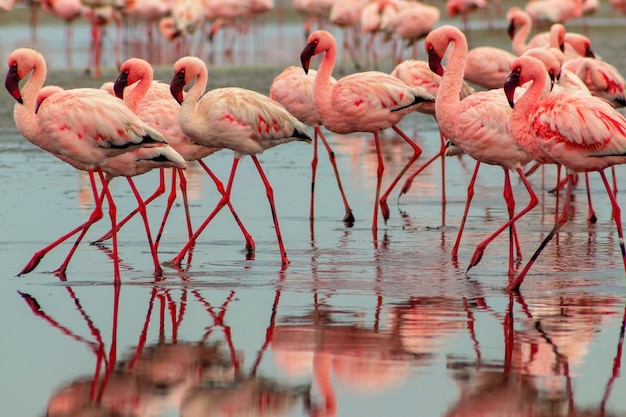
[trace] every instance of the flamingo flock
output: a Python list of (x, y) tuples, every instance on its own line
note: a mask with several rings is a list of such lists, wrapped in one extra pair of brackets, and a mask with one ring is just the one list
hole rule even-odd
[[(76, 248), (93, 224), (101, 220), (106, 200), (112, 228), (95, 242), (112, 239), (115, 284), (121, 282), (117, 232), (138, 212), (142, 217), (156, 277), (163, 275), (163, 265), (181, 268), (186, 256), (188, 268), (196, 241), (221, 210), (227, 205), (244, 238), (246, 259), (253, 260), (257, 244), (231, 201), (235, 176), (241, 160), (247, 156), (253, 162), (266, 192), (283, 270), (290, 264), (280, 227), (273, 189), (257, 155), (277, 146), (293, 142), (312, 143), (309, 221), (313, 232), (319, 138), (329, 155), (345, 212), (342, 219), (347, 228), (363, 220), (349, 205), (349, 189), (344, 188), (328, 134), (367, 133), (374, 138), (377, 167), (371, 230), (374, 247), (378, 248), (379, 212), (385, 224), (391, 215), (387, 201), (397, 183), (407, 176), (399, 195), (407, 193), (414, 178), (435, 159), (442, 158), (442, 206), (446, 204), (444, 157), (458, 155), (475, 160), (456, 240), (450, 252), (451, 262), (457, 263), (480, 164), (500, 166), (504, 173), (503, 194), (509, 218), (475, 247), (465, 274), (480, 263), (489, 245), (504, 231), (509, 228), (507, 291), (517, 291), (541, 253), (568, 220), (568, 209), (578, 173), (585, 175), (589, 205), (588, 223), (596, 222), (589, 189), (588, 172), (598, 172), (609, 196), (625, 270), (626, 256), (615, 175), (611, 184), (604, 171), (626, 161), (626, 118), (616, 108), (626, 106), (626, 82), (615, 67), (594, 54), (590, 37), (568, 31), (563, 22), (582, 13), (582, 0), (565, 0), (571, 3), (561, 16), (540, 14), (538, 5), (529, 3), (525, 11), (515, 6), (507, 12), (511, 51), (484, 45), (470, 49), (466, 31), (451, 25), (436, 26), (440, 14), (424, 5), (423, 15), (433, 15), (424, 29), (409, 35), (398, 16), (413, 16), (409, 11), (421, 6), (404, 4), (404, 0), (375, 0), (359, 2), (346, 0), (315, 5), (302, 1), (293, 6), (308, 16), (298, 66), (290, 66), (276, 76), (267, 95), (239, 87), (208, 88), (210, 67), (183, 42), (169, 83), (154, 81), (151, 61), (135, 56), (119, 64), (119, 77), (99, 88), (64, 88), (46, 84), (47, 66), (44, 56), (33, 48), (18, 48), (9, 55), (5, 86), (14, 101), (15, 127), (29, 142), (89, 175), (95, 209), (86, 221), (35, 253), (18, 274), (31, 273), (46, 254), (76, 235), (76, 242), (55, 274), (64, 275)], [(567, 169), (567, 177), (556, 184), (557, 195), (565, 187), (565, 196), (553, 229), (543, 240), (523, 268), (517, 270), (524, 256), (516, 222), (534, 209), (539, 202), (537, 187), (530, 176), (537, 166), (551, 164)], [(175, 32), (191, 32), (212, 21), (211, 34), (226, 26), (243, 33), (251, 24), (251, 14), (271, 10), (272, 4), (245, 2), (219, 13), (215, 2), (200, 20), (189, 5), (167, 17), (174, 20)], [(196, 161), (214, 183), (221, 198), (199, 226), (192, 224), (186, 189), (187, 162)], [(441, 136), (440, 151), (411, 173), (411, 169), (422, 155), (421, 145), (398, 125), (416, 112), (434, 116)], [(159, 244), (179, 190), (183, 198), (188, 239), (173, 258), (164, 263), (160, 258)], [(413, 46), (422, 39), (426, 60), (405, 59), (388, 44), (395, 69), (388, 73), (377, 69), (375, 36), (380, 33)], [(382, 132), (393, 130), (411, 150), (386, 189), (382, 188), (385, 165), (383, 151), (388, 145)], [(118, 222), (114, 195), (107, 184), (115, 177), (126, 177), (137, 202), (137, 209)], [(172, 181), (158, 232), (153, 236), (147, 217), (148, 205), (166, 192), (165, 171), (172, 169)], [(224, 149), (234, 153), (230, 174), (224, 183), (210, 168), (211, 155)], [(132, 178), (158, 170), (158, 188), (146, 199), (140, 194)], [(368, 59), (360, 61), (353, 43), (359, 36), (347, 31), (352, 24), (367, 28)], [(522, 209), (517, 210), (510, 171), (516, 172), (529, 198)], [(335, 79), (333, 72), (343, 50), (358, 71)], [(164, 11), (151, 4), (152, 14), (142, 10), (140, 0), (124, 6), (155, 24)], [(323, 25), (328, 16), (345, 31), (340, 43), (330, 30), (312, 28)], [(550, 19), (551, 28), (527, 40), (534, 23)], [(461, 14), (484, 4), (448, 6)], [(61, 6), (46, 2), (43, 10), (52, 11)], [(317, 70), (310, 68), (316, 55), (321, 57)], [(351, 10), (344, 20), (337, 10)], [(364, 13), (353, 13), (360, 6)]]

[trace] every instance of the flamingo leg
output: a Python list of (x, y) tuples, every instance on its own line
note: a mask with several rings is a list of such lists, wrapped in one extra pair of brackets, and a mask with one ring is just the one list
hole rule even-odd
[(442, 161), (444, 159), (442, 156), (443, 154), (441, 150), (441, 151), (433, 156), (423, 164), (414, 172), (407, 178), (398, 196), (398, 202), (400, 197), (408, 192), (412, 184), (413, 179), (418, 176), (421, 172), (437, 159), (437, 158), (442, 157)]
[(235, 173), (238, 165), (239, 160), (238, 158), (234, 158), (226, 190), (222, 195), (222, 197), (214, 209), (187, 242), (178, 254), (172, 259), (171, 263), (175, 266), (180, 266), (183, 258), (195, 243), (197, 239), (210, 222), (229, 201)]
[[(235, 220), (243, 234), (246, 242), (245, 245), (248, 260), (254, 259), (253, 254), (255, 250), (255, 245), (254, 241), (252, 237), (243, 224), (231, 203), (229, 197), (227, 204)], [(218, 191), (221, 195), (225, 194), (224, 188), (222, 183), (219, 179), (202, 160), (198, 160), (198, 162), (205, 171), (211, 178), (214, 182)]]
[(611, 166), (612, 180), (613, 187), (613, 191), (614, 195), (617, 195), (618, 191), (617, 179), (616, 177), (615, 166)]
[(279, 248), (281, 254), (282, 264), (283, 268), (287, 266), (290, 262), (287, 257), (282, 238), (278, 221), (274, 200), (273, 194), (273, 190), (266, 176), (263, 171), (259, 161), (255, 155), (250, 155), (253, 161), (265, 186), (267, 196), (270, 206)]
[(567, 222), (569, 205), (571, 198), (571, 194), (574, 178), (576, 174), (568, 173), (568, 179), (566, 196), (562, 211), (553, 228), (543, 241), (520, 273), (510, 282), (506, 288), (506, 292), (518, 291), (526, 275), (538, 257), (545, 247), (565, 223)]
[(387, 199), (389, 195), (395, 186), (408, 169), (412, 166), (422, 153), (422, 149), (412, 140), (401, 131), (395, 124), (392, 128), (413, 148), (413, 154), (410, 160), (408, 161), (389, 186), (388, 188), (380, 199), (381, 210), (385, 223), (389, 217), (389, 208), (387, 203)]
[(588, 205), (588, 212), (587, 221), (591, 223), (596, 223), (597, 221), (597, 217), (595, 213), (595, 211), (592, 204), (590, 186), (588, 172), (585, 172), (585, 176), (586, 190)]
[[(160, 226), (155, 239), (155, 249), (159, 250), (158, 249), (166, 222), (176, 197), (176, 183), (177, 179), (176, 170), (178, 169), (174, 169), (172, 176), (171, 190), (168, 196), (165, 210), (161, 222)], [(189, 228), (191, 226), (189, 222), (188, 224), (189, 236), (191, 238), (192, 232)], [(181, 183), (181, 193), (183, 187)]]
[[(154, 200), (165, 192), (165, 171), (161, 168), (159, 171), (160, 178), (158, 187), (152, 195), (143, 202), (147, 206)], [(124, 218), (117, 223), (117, 232), (135, 215), (139, 212), (139, 207), (137, 207)], [(110, 239), (112, 235), (112, 230), (109, 231), (96, 240), (92, 241), (92, 243), (98, 243)]]
[(155, 268), (154, 272), (155, 276), (160, 276), (162, 273), (162, 269), (158, 257), (155, 244), (154, 244), (151, 233), (148, 219), (147, 214), (146, 207), (142, 198), (138, 191), (134, 182), (131, 177), (127, 177), (127, 180), (131, 188), (131, 189), (137, 200), (140, 213), (143, 220), (146, 233)]
[[(521, 258), (521, 252), (517, 233), (515, 223), (511, 223), (509, 230), (509, 264), (508, 273), (510, 277), (514, 276), (514, 259), (513, 255), (514, 247), (518, 248), (518, 258)], [(514, 215), (515, 203), (514, 194), (511, 185), (509, 171), (505, 168), (505, 177), (503, 195), (506, 203), (509, 216), (509, 221)]]
[(185, 174), (182, 169), (176, 169), (174, 172), (174, 176), (178, 174), (181, 193), (183, 200), (183, 204), (186, 218), (186, 222), (188, 234), (189, 238), (193, 234), (193, 230), (191, 221), (191, 217), (189, 209), (189, 203), (187, 191), (187, 182)]
[(611, 201), (613, 211), (612, 215), (614, 220), (616, 224), (619, 240), (620, 247), (624, 264), (626, 271), (626, 250), (623, 236), (623, 232), (621, 220), (621, 209), (617, 201), (614, 193), (605, 175), (604, 171), (600, 171), (601, 176), (607, 192)]
[(355, 220), (353, 214), (346, 197), (343, 188), (338, 169), (336, 162), (335, 154), (324, 135), (320, 127), (316, 127), (315, 130), (325, 147), (329, 157), (329, 160), (333, 168), (337, 183), (345, 209), (345, 215), (342, 222), (352, 225)]
[(440, 131), (440, 143), (441, 165), (441, 185), (442, 199), (441, 201), (442, 205), (445, 205), (447, 201), (446, 196), (446, 186), (445, 163), (445, 157), (446, 141), (442, 133)]
[(88, 220), (74, 229), (62, 236), (34, 254), (29, 261), (23, 268), (18, 275), (19, 276), (29, 273), (35, 268), (47, 253), (72, 236), (91, 226), (93, 224), (98, 221), (103, 217), (102, 206), (103, 198), (99, 197), (94, 175), (92, 171), (88, 171), (94, 198), (95, 207)]
[[(516, 221), (538, 205), (539, 200), (530, 183), (527, 179), (522, 169), (518, 167), (517, 171), (529, 194), (530, 200), (527, 206), (517, 214), (509, 219), (509, 220), (493, 233), (486, 239), (479, 244), (476, 248), (466, 272), (467, 273), (471, 268), (479, 263), (487, 246), (501, 233), (507, 228), (513, 225)], [(519, 242), (517, 244), (519, 248)]]
[(109, 204), (109, 214), (111, 221), (111, 227), (113, 231), (112, 237), (114, 269), (114, 285), (121, 285), (118, 244), (117, 234), (116, 219), (117, 208), (108, 186), (108, 183), (105, 178), (105, 175), (99, 166), (97, 170), (103, 185), (103, 190)]
[(476, 161), (475, 167), (467, 189), (467, 197), (463, 215), (455, 243), (453, 247), (451, 255), (453, 260), (456, 260), (458, 257), (458, 252), (461, 240), (468, 214), (470, 205), (474, 195), (474, 186), (477, 175), (480, 165), (480, 161)]
[(318, 160), (318, 141), (319, 127), (315, 127), (314, 131), (313, 150), (313, 157), (311, 161), (311, 188), (310, 205), (310, 209), (309, 220), (312, 221), (314, 220), (314, 202), (315, 182)]
[(377, 231), (378, 209), (378, 205), (383, 172), (384, 172), (384, 161), (382, 157), (379, 134), (379, 133), (375, 131), (374, 136), (378, 162), (377, 175), (377, 181), (374, 208), (372, 226), (372, 230), (374, 235), (374, 241), (377, 242)]

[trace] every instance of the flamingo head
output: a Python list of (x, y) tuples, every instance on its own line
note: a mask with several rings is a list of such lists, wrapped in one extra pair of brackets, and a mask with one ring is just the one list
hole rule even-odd
[(442, 64), (442, 61), (450, 44), (454, 45), (454, 47), (467, 48), (465, 36), (461, 30), (451, 25), (444, 25), (428, 33), (424, 41), (424, 46), (428, 56), (430, 70), (442, 77), (444, 73), (444, 68)]
[(564, 61), (564, 55), (558, 48), (551, 48), (547, 49), (543, 48), (531, 48), (523, 54), (526, 56), (531, 56), (536, 58), (543, 63), (550, 78), (551, 84), (550, 91), (551, 91), (556, 80), (560, 79), (561, 70), (561, 66)]
[(314, 56), (323, 52), (336, 49), (336, 42), (332, 34), (323, 30), (317, 30), (310, 34), (308, 38), (307, 44), (302, 51), (300, 56), (302, 65), (305, 73), (308, 73), (311, 58)]
[(570, 45), (580, 56), (591, 58), (595, 58), (595, 54), (591, 48), (591, 42), (589, 38), (585, 36), (580, 34), (570, 33), (566, 33), (564, 37), (564, 41)]
[(195, 78), (198, 83), (201, 77), (205, 80), (205, 84), (202, 88), (203, 91), (206, 85), (207, 71), (206, 66), (202, 60), (193, 56), (187, 56), (179, 59), (174, 65), (174, 75), (170, 83), (170, 91), (173, 97), (177, 100), (179, 104), (183, 104), (184, 96), (183, 90), (186, 85), (191, 83)]
[(9, 70), (6, 76), (5, 81), (5, 86), (8, 91), (11, 95), (19, 104), (23, 104), (23, 101), (19, 87), (19, 83), (20, 79), (18, 75), (18, 65), (16, 61), (13, 64), (9, 66)]

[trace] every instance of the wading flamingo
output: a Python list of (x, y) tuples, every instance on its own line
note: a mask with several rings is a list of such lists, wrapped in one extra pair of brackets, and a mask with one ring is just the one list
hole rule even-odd
[[(562, 211), (554, 227), (544, 240), (520, 273), (506, 287), (507, 291), (517, 291), (531, 267), (547, 244), (567, 220), (572, 183), (576, 172), (599, 171), (613, 207), (613, 218), (616, 224), (624, 265), (626, 270), (626, 251), (624, 244), (621, 220), (621, 211), (604, 172), (609, 166), (626, 163), (626, 118), (604, 100), (590, 96), (585, 92), (572, 89), (556, 91), (543, 95), (545, 84), (545, 66), (533, 57), (524, 56), (517, 59), (513, 64), (504, 88), (515, 117), (520, 117), (520, 121), (512, 126), (516, 137), (524, 135), (530, 140), (534, 139), (539, 148), (568, 169), (568, 188)], [(520, 99), (515, 100), (513, 96), (518, 86), (528, 82), (532, 82)]]
[[(313, 87), (314, 104), (321, 117), (324, 127), (333, 132), (343, 134), (358, 132), (368, 132), (374, 135), (378, 160), (377, 181), (372, 226), (375, 241), (377, 241), (378, 209), (379, 203), (385, 221), (390, 217), (387, 202), (388, 195), (405, 172), (409, 169), (422, 153), (422, 149), (396, 126), (405, 115), (431, 103), (435, 97), (422, 88), (410, 86), (397, 78), (386, 73), (375, 71), (367, 71), (345, 76), (332, 85), (331, 80), (337, 52), (336, 41), (332, 34), (322, 30), (311, 33), (301, 55), (301, 59), (304, 70), (308, 72), (310, 60), (314, 55), (324, 54)], [(380, 130), (392, 127), (413, 149), (413, 154), (409, 161), (392, 182), (386, 192), (379, 199), (384, 166), (379, 135)]]
[[(51, 141), (51, 137), (43, 133), (39, 125), (39, 120), (35, 113), (37, 95), (45, 81), (46, 73), (46, 63), (44, 57), (34, 49), (26, 48), (18, 48), (11, 53), (8, 58), (9, 70), (4, 85), (17, 102), (14, 108), (14, 120), (19, 131), (30, 142), (48, 152), (77, 169), (89, 171), (95, 206), (94, 210), (87, 221), (35, 253), (19, 274), (24, 274), (33, 270), (47, 253), (72, 236), (80, 232), (80, 236), (66, 257), (61, 266), (54, 271), (55, 274), (63, 275), (78, 244), (91, 225), (102, 218), (102, 205), (104, 194), (99, 197), (93, 173), (85, 164), (57, 152)], [(126, 176), (136, 198), (145, 224), (151, 249), (152, 245), (144, 205), (131, 178), (159, 166), (170, 166), (185, 167), (184, 160), (172, 149), (164, 144), (149, 150), (141, 148), (132, 151), (132, 157), (125, 153), (108, 159), (102, 166), (107, 181), (116, 176)], [(154, 249), (153, 258), (155, 265), (155, 273), (160, 273), (161, 269)], [(60, 90), (60, 87), (48, 88), (48, 95)], [(20, 91), (19, 82), (31, 74)]]
[[(225, 191), (222, 183), (202, 159), (221, 149), (209, 147), (194, 143), (181, 131), (178, 121), (180, 106), (174, 99), (169, 90), (169, 84), (153, 81), (153, 68), (147, 61), (137, 58), (132, 58), (124, 62), (120, 70), (120, 74), (114, 84), (114, 91), (117, 96), (124, 99), (132, 110), (145, 122), (168, 138), (168, 143), (187, 161), (197, 161), (213, 181), (219, 192), (223, 195)], [(167, 218), (176, 197), (176, 174), (180, 179), (180, 186), (185, 208), (189, 237), (193, 235), (188, 207), (185, 175), (182, 170), (176, 170), (172, 178), (172, 190), (169, 197), (159, 231), (155, 240), (155, 246), (158, 247)], [(246, 241), (246, 249), (248, 256), (252, 256), (254, 249), (254, 241), (240, 220), (230, 200), (227, 204), (243, 234)]]
[[(460, 101), (460, 95), (467, 52), (467, 42), (463, 32), (452, 26), (446, 25), (432, 31), (425, 40), (425, 47), (429, 57), (429, 63), (432, 70), (442, 76), (435, 104), (437, 119), (441, 133), (449, 140), (477, 161), (473, 175), (468, 186), (468, 196), (459, 232), (451, 256), (456, 259), (461, 237), (473, 194), (474, 184), (480, 164), (485, 163), (502, 167), (504, 171), (504, 196), (508, 209), (511, 227), (509, 250), (509, 275), (513, 274), (513, 255), (514, 243), (518, 249), (518, 258), (521, 254), (513, 223), (538, 204), (538, 199), (522, 168), (531, 158), (517, 146), (507, 129), (507, 122), (511, 112), (502, 90), (489, 90), (475, 93)], [(514, 197), (509, 175), (510, 170), (517, 171), (531, 198), (528, 205), (517, 214), (514, 214)], [(500, 228), (477, 246), (469, 268), (479, 260), (485, 247), (504, 229)], [(451, 50), (445, 71), (441, 64), (442, 59), (450, 46)]]
[[(204, 229), (218, 212), (229, 202), (235, 173), (240, 159), (248, 154), (253, 161), (264, 184), (270, 205), (283, 267), (287, 266), (289, 262), (284, 247), (273, 197), (273, 191), (256, 155), (268, 149), (281, 144), (296, 141), (312, 142), (305, 125), (294, 117), (280, 104), (264, 95), (253, 91), (235, 87), (214, 89), (205, 93), (208, 80), (208, 70), (203, 61), (196, 57), (189, 56), (179, 59), (174, 65), (174, 75), (171, 82), (171, 93), (181, 105), (179, 116), (180, 129), (193, 141), (204, 146), (232, 149), (235, 154), (226, 190), (215, 209), (202, 224), (172, 262), (177, 267)], [(183, 88), (192, 82), (196, 81), (187, 94), (183, 97)]]
[[(317, 71), (311, 69), (306, 75), (300, 67), (290, 66), (275, 78), (270, 88), (270, 97), (284, 106), (289, 112), (306, 125), (314, 127), (313, 156), (311, 163), (312, 172), (311, 177), (310, 222), (314, 220), (314, 196), (316, 171), (318, 160), (318, 138), (320, 138), (328, 153), (330, 162), (333, 168), (345, 210), (343, 222), (350, 226), (354, 224), (354, 217), (344, 192), (335, 160), (335, 155), (321, 129), (321, 118), (313, 102), (313, 86)], [(332, 77), (330, 82), (333, 84), (337, 81)]]
[[(6, 78), (5, 85), (10, 94), (21, 104), (26, 96), (27, 107), (23, 110), (15, 109), (16, 124), (21, 125), (21, 133), (32, 142), (55, 155), (64, 157), (65, 161), (80, 169), (89, 170), (94, 195), (96, 195), (95, 187), (94, 170), (98, 171), (102, 181), (104, 193), (109, 201), (111, 221), (115, 224), (115, 205), (109, 192), (103, 168), (109, 158), (115, 157), (146, 144), (166, 144), (165, 139), (138, 119), (125, 104), (101, 90), (89, 89), (62, 90), (57, 87), (48, 88), (38, 92), (45, 78), (45, 60), (38, 52), (28, 49), (19, 49), (9, 56), (9, 71)], [(97, 196), (95, 213), (84, 225), (65, 235), (65, 239), (57, 240), (57, 244), (94, 223), (101, 217), (101, 200)], [(21, 273), (31, 271), (47, 251), (44, 247), (44, 253), (38, 251)], [(119, 283), (119, 258), (117, 254), (117, 235), (114, 234), (115, 281)], [(22, 91), (19, 88), (19, 81), (32, 71), (32, 75)], [(160, 265), (152, 249), (156, 272), (160, 272)], [(153, 245), (147, 228), (148, 238), (153, 250)], [(22, 125), (26, 121), (31, 125)]]
[[(408, 84), (423, 88), (429, 93), (436, 97), (439, 87), (441, 76), (431, 71), (428, 62), (414, 59), (408, 59), (397, 65), (392, 71), (391, 75), (396, 77)], [(405, 180), (404, 184), (398, 196), (398, 200), (404, 194), (408, 192), (415, 177), (421, 173), (423, 169), (439, 157), (442, 157), (441, 178), (442, 205), (446, 203), (445, 180), (445, 160), (444, 155), (446, 151), (446, 141), (444, 137), (440, 132), (441, 147), (439, 152), (429, 160), (423, 164)], [(428, 105), (420, 106), (418, 111), (435, 117), (435, 103), (433, 102)], [(460, 100), (475, 92), (473, 88), (464, 81), (460, 94)]]

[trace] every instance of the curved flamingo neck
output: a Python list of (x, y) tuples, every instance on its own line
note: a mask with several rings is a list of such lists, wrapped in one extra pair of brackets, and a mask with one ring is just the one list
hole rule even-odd
[(527, 39), (530, 33), (532, 24), (531, 20), (529, 16), (525, 14), (521, 14), (515, 18), (523, 20), (522, 24), (518, 30), (516, 30), (515, 34), (512, 41), (512, 48), (514, 52), (518, 55), (522, 55), (529, 47), (527, 41)]
[(331, 80), (336, 58), (336, 46), (334, 43), (330, 48), (326, 50), (324, 57), (319, 67), (313, 86), (313, 99), (323, 124), (330, 114), (332, 114), (331, 97)]
[(468, 47), (466, 39), (462, 34), (453, 33), (448, 32), (448, 34), (443, 33), (448, 37), (448, 47), (452, 48), (443, 76), (441, 80), (435, 104), (435, 109), (438, 121), (443, 125), (456, 125), (452, 122), (458, 117), (458, 108), (460, 104), (460, 92), (463, 86), (463, 82), (465, 63), (468, 52)]
[(183, 103), (183, 106), (187, 105), (191, 105), (195, 106), (205, 91), (208, 83), (208, 70), (204, 67), (200, 69), (194, 84), (185, 96)]
[[(526, 90), (522, 96), (516, 101), (513, 109), (509, 118), (509, 130), (516, 131), (524, 132), (529, 139), (532, 135), (532, 128), (528, 121), (529, 115), (534, 107), (541, 99), (544, 93), (546, 87), (547, 77), (542, 63), (538, 66), (526, 66), (525, 70), (530, 81), (524, 84)], [(520, 136), (516, 136), (516, 140), (520, 139)]]
[(43, 57), (38, 57), (35, 61), (30, 78), (25, 83), (21, 91), (21, 95), (23, 100), (23, 104), (16, 103), (14, 107), (14, 119), (17, 127), (21, 134), (30, 141), (36, 144), (37, 133), (39, 132), (35, 112), (36, 98), (39, 91), (43, 86), (47, 73), (47, 66)]
[(145, 72), (143, 77), (138, 80), (138, 81), (127, 95), (124, 96), (124, 100), (133, 111), (135, 112), (151, 86), (153, 79), (153, 75), (152, 71), (146, 68)]

